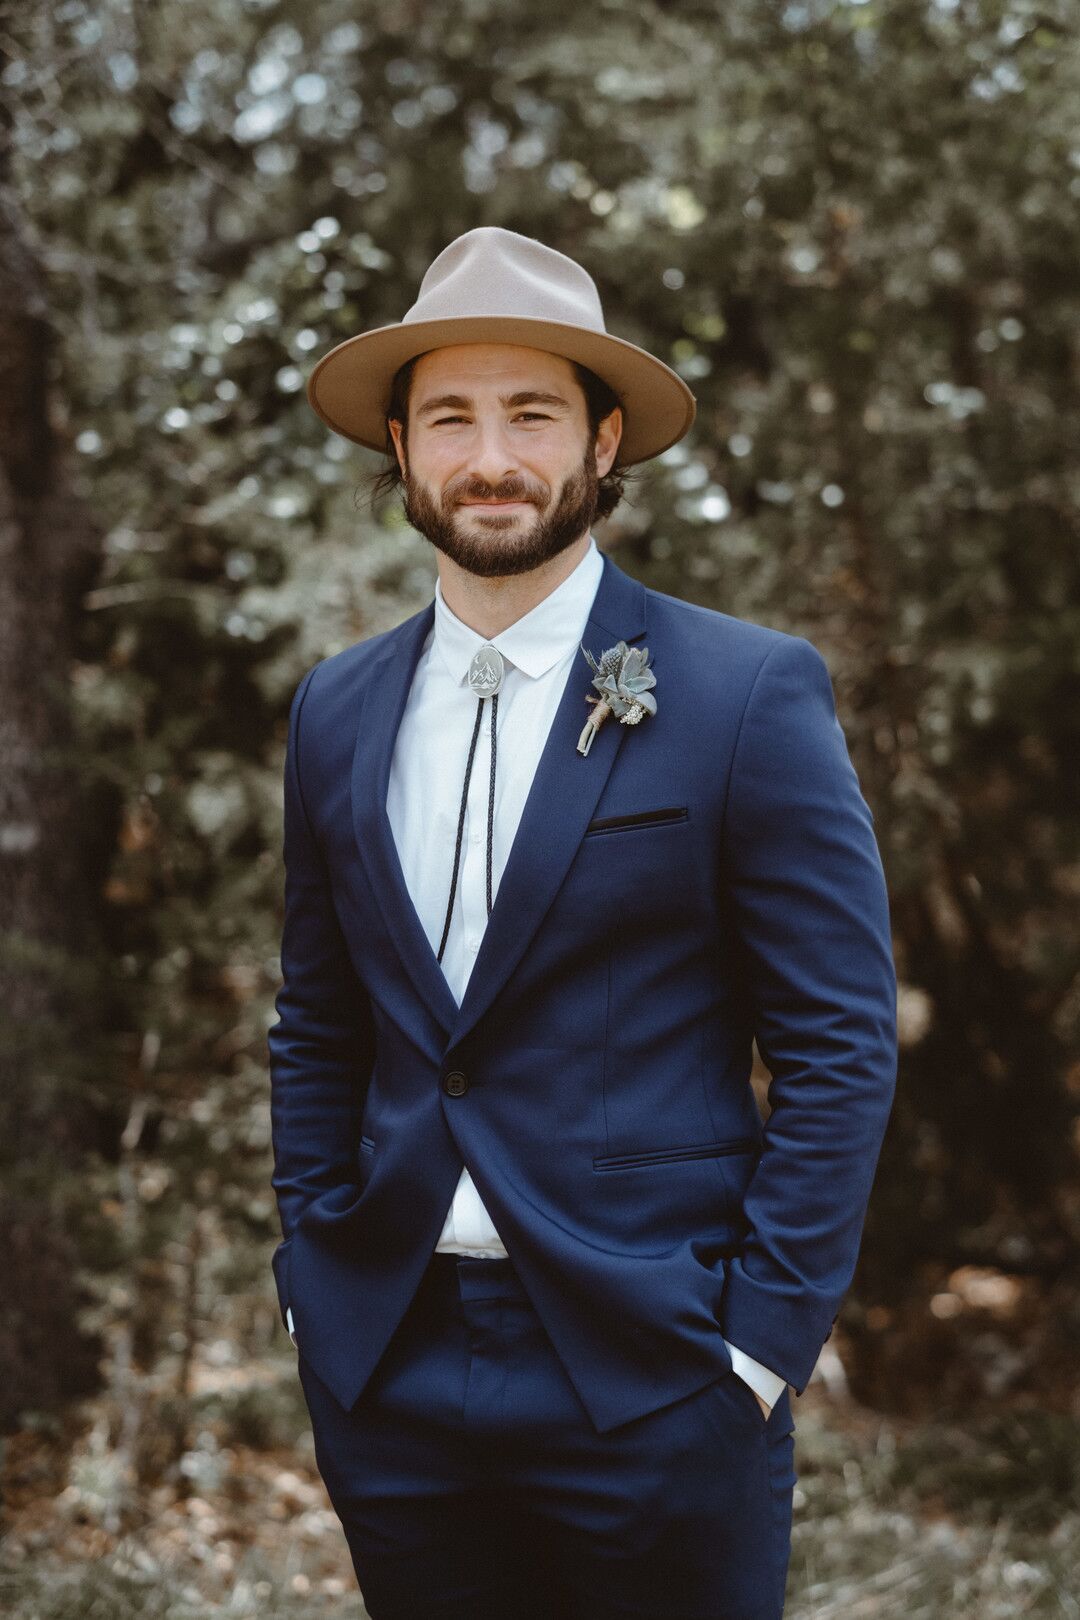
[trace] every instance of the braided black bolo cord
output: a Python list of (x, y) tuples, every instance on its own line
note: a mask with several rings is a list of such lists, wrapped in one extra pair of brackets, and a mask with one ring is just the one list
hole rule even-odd
[(441, 963), (450, 925), (456, 889), (458, 868), (466, 806), (468, 788), (476, 745), (482, 716), (484, 699), (479, 696), (475, 723), (470, 745), (464, 780), (458, 821), (453, 870), (448, 907), (437, 959)]
[(496, 751), (496, 736), (498, 691), (491, 698), (491, 737), (487, 848), (487, 912), (489, 917), (492, 909), (493, 820), (495, 795)]
[[(484, 698), (480, 696), (468, 755), (459, 812), (452, 879), (446, 917), (437, 959), (441, 963), (450, 926), (456, 889), (468, 789), (483, 709)], [(491, 697), (491, 740), (487, 837), (486, 890), (487, 915), (491, 913), (493, 902), (493, 827), (496, 769), (496, 740), (498, 691)]]

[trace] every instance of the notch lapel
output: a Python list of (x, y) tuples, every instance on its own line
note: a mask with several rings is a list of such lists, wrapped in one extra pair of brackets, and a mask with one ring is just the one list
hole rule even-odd
[[(587, 757), (576, 752), (577, 739), (590, 711), (585, 701), (593, 677), (580, 651), (576, 649), (514, 838), (460, 1008), (456, 1004), (407, 889), (386, 807), (393, 747), (423, 643), (435, 617), (433, 603), (389, 636), (386, 649), (370, 672), (360, 715), (352, 776), (353, 811), (358, 843), (377, 900), (402, 960), (434, 1016), (455, 1046), (476, 1026), (522, 958), (566, 874), (611, 771), (626, 729), (613, 715), (597, 732)], [(581, 641), (596, 656), (620, 639), (632, 643), (646, 634), (645, 588), (604, 555), (603, 571)]]
[(402, 962), (439, 1025), (448, 1032), (457, 1015), (458, 1007), (408, 890), (386, 807), (394, 744), (423, 645), (434, 619), (434, 602), (387, 635), (385, 647), (367, 677), (352, 765), (352, 805), (357, 844), (375, 897)]

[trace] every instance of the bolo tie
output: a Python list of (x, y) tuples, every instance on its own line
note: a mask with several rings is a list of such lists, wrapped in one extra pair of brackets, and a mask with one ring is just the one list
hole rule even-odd
[(492, 911), (492, 857), (495, 790), (497, 702), (505, 671), (503, 656), (493, 644), (485, 643), (478, 648), (471, 661), (467, 678), (469, 687), (477, 696), (477, 711), (466, 764), (459, 810), (453, 869), (447, 912), (437, 958), (441, 962), (449, 931), (455, 896), (469, 783), (486, 699), (490, 697), (491, 722), (490, 729), (491, 745), (487, 828), (486, 891), (487, 913)]

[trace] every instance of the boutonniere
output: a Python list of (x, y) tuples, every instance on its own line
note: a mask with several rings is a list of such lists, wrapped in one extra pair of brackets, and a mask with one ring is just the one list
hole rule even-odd
[(638, 724), (646, 713), (656, 714), (657, 704), (649, 689), (656, 685), (655, 675), (648, 665), (648, 649), (644, 647), (631, 648), (621, 639), (618, 644), (603, 653), (598, 664), (582, 644), (581, 650), (594, 672), (593, 686), (600, 696), (587, 695), (585, 700), (594, 706), (578, 740), (577, 751), (587, 756), (595, 734), (609, 713), (616, 713), (624, 724)]

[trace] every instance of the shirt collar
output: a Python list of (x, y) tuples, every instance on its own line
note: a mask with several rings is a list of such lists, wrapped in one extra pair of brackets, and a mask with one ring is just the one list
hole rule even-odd
[(591, 532), (589, 548), (571, 573), (537, 605), (494, 637), (485, 638), (458, 618), (445, 602), (439, 577), (435, 579), (434, 644), (450, 674), (457, 684), (465, 684), (473, 655), (489, 640), (509, 662), (531, 678), (538, 678), (560, 661), (581, 639), (603, 570), (603, 557)]

